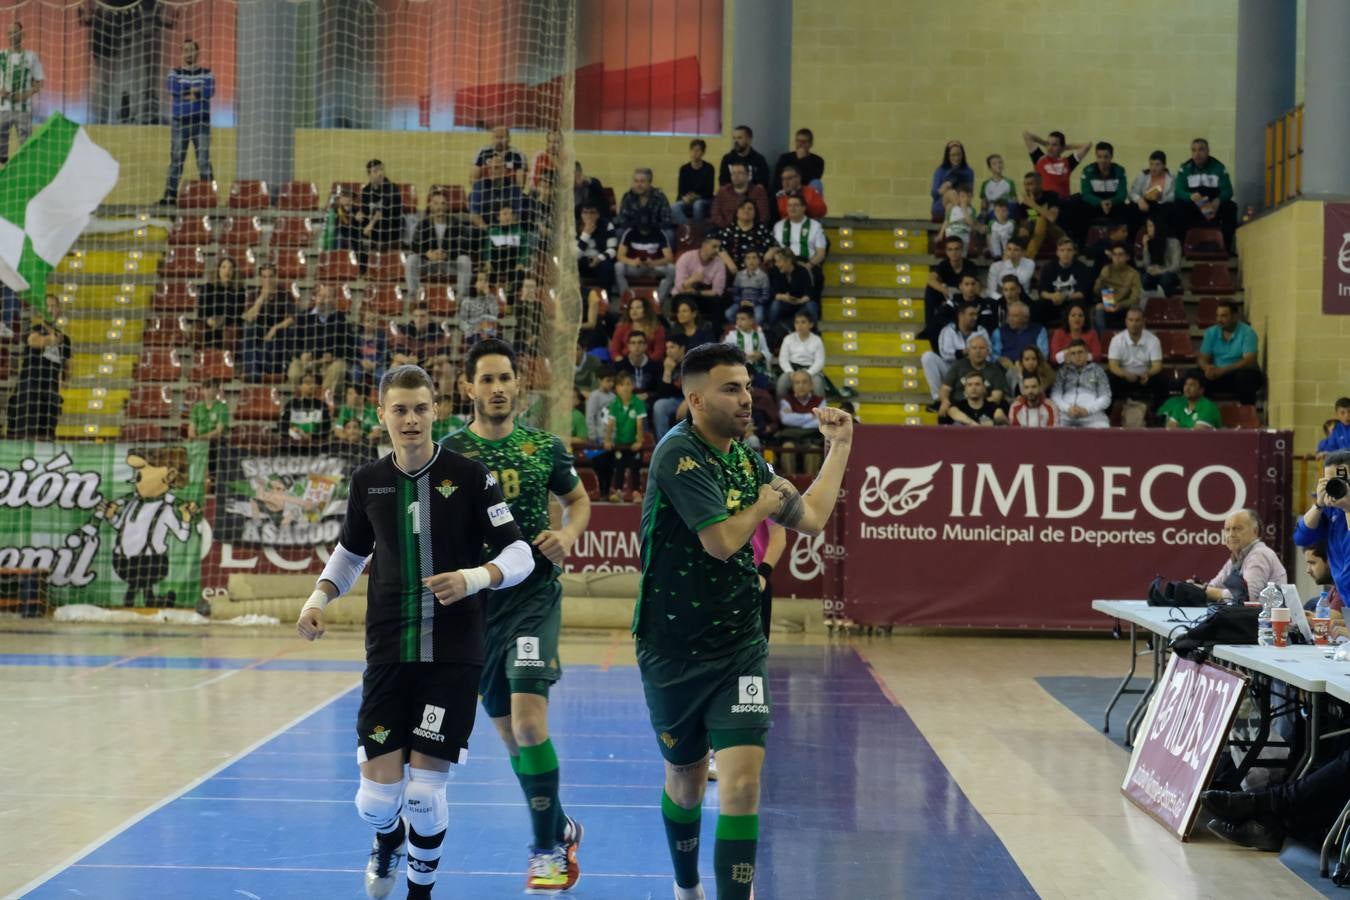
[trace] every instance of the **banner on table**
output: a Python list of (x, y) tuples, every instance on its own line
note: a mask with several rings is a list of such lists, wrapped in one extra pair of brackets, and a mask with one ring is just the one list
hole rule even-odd
[(1324, 221), (1323, 238), (1324, 244), (1322, 310), (1325, 315), (1350, 315), (1350, 203), (1326, 202), (1324, 206)]
[(317, 547), (329, 549), (337, 542), (346, 506), (348, 486), (352, 472), (364, 460), (354, 455), (326, 453), (244, 454), (225, 457), (215, 523), (217, 540), (234, 545), (296, 550), (287, 554), (288, 558), (303, 558)]
[(1230, 431), (1201, 433), (1148, 430), (989, 429), (865, 426), (858, 428), (846, 476), (844, 603), (847, 615), (862, 624), (1004, 627), (1098, 627), (1101, 623), (1090, 607), (1091, 599), (1143, 597), (1150, 581), (1159, 573), (1171, 579), (1211, 578), (1229, 557), (1221, 538), (1222, 520), (1237, 508), (1254, 507), (1263, 518), (1263, 539), (1287, 560), (1291, 438), (1287, 432)]
[(1200, 793), (1209, 782), (1220, 751), (1224, 746), (1246, 684), (1245, 676), (1210, 664), (1198, 664), (1172, 653), (1163, 678), (1156, 689), (1136, 741), (1121, 791), (1135, 804), (1183, 841), (1194, 822)]
[(85, 603), (104, 606), (195, 607), (199, 601), (202, 551), (210, 541), (210, 526), (202, 514), (202, 486), (205, 481), (207, 450), (205, 443), (147, 446), (72, 443), (67, 445), (10, 441), (0, 442), (0, 568), (46, 570), (49, 598), (56, 604)]

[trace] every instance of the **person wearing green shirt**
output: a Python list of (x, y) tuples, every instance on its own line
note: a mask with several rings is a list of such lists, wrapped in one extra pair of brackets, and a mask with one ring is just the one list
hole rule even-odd
[(217, 383), (203, 385), (197, 398), (189, 410), (188, 439), (215, 441), (228, 433), (230, 425), (230, 412), (229, 407), (223, 396), (222, 386)]
[(1175, 179), (1175, 192), (1182, 235), (1192, 227), (1217, 227), (1221, 229), (1230, 255), (1235, 247), (1234, 241), (1237, 219), (1237, 208), (1233, 199), (1233, 188), (1229, 174), (1224, 164), (1209, 155), (1209, 144), (1206, 138), (1197, 138), (1191, 142), (1191, 158), (1180, 167)]
[(454, 414), (454, 399), (449, 394), (439, 394), (436, 399), (436, 417), (432, 424), (433, 442), (440, 443), (447, 436), (463, 428), (465, 424), (464, 420)]
[(1258, 338), (1256, 332), (1239, 318), (1236, 303), (1224, 298), (1218, 302), (1215, 317), (1216, 324), (1206, 329), (1197, 357), (1207, 390), (1230, 392), (1237, 395), (1240, 402), (1248, 405), (1255, 404), (1257, 395), (1264, 385), (1264, 376), (1258, 364)]
[(1134, 208), (1128, 204), (1128, 175), (1121, 165), (1114, 163), (1114, 148), (1109, 142), (1101, 141), (1095, 145), (1095, 161), (1082, 170), (1080, 185), (1080, 202), (1085, 205), (1087, 218), (1082, 224), (1089, 225), (1093, 219), (1100, 218), (1127, 223), (1133, 233)]
[[(609, 502), (621, 502), (627, 472), (631, 471), (634, 492), (640, 489), (640, 471), (647, 419), (647, 408), (643, 399), (635, 394), (633, 375), (628, 372), (620, 372), (615, 377), (616, 396), (607, 409), (603, 446), (605, 451), (595, 458), (594, 465), (599, 483), (601, 496), (607, 498)], [(617, 470), (619, 480), (613, 481)]]
[(1218, 429), (1222, 427), (1221, 415), (1218, 406), (1204, 396), (1204, 385), (1200, 372), (1191, 372), (1186, 375), (1182, 396), (1175, 396), (1164, 402), (1158, 411), (1168, 430), (1179, 429), (1187, 430)]
[(746, 900), (752, 895), (759, 828), (760, 778), (771, 711), (767, 667), (767, 642), (761, 619), (760, 595), (751, 537), (765, 518), (812, 536), (821, 533), (838, 498), (852, 439), (852, 419), (842, 411), (823, 407), (813, 411), (830, 448), (815, 481), (804, 495), (740, 440), (752, 429), (751, 379), (745, 354), (732, 344), (712, 343), (690, 350), (682, 366), (682, 387), (691, 415), (668, 431), (653, 453), (640, 527), (641, 571), (633, 625), (638, 663), (651, 722), (665, 765), (665, 789), (660, 803), (674, 872), (676, 900), (698, 900), (704, 896), (698, 872), (702, 808), (710, 746), (716, 753), (720, 775), (719, 811), (713, 856), (718, 900)]
[(343, 432), (349, 420), (358, 422), (362, 439), (369, 442), (378, 442), (384, 432), (378, 418), (377, 406), (370, 403), (360, 388), (349, 385), (345, 390), (344, 404), (339, 407), (334, 425), (335, 432)]

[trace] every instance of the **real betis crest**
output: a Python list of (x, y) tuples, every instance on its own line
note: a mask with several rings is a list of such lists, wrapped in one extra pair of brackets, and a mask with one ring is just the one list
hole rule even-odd
[(435, 488), (442, 496), (448, 499), (457, 489), (457, 486), (452, 483), (449, 479), (445, 479), (438, 485)]
[(521, 444), (519, 450), (526, 456), (533, 456), (536, 450), (536, 445), (531, 441), (526, 441)]

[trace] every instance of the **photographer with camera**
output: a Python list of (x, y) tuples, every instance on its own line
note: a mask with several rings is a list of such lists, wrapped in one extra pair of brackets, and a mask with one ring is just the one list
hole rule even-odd
[(1347, 522), (1347, 514), (1350, 510), (1350, 451), (1339, 451), (1328, 455), (1324, 462), (1323, 476), (1317, 483), (1312, 506), (1298, 519), (1293, 542), (1300, 547), (1314, 547), (1325, 542), (1327, 549), (1327, 560), (1334, 583), (1341, 596), (1350, 596), (1350, 540), (1350, 526)]

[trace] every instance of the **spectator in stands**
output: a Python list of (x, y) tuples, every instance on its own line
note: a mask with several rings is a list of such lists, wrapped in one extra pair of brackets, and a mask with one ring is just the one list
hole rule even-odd
[(1042, 376), (1033, 372), (1021, 371), (1020, 375), (1019, 396), (1014, 401), (1008, 414), (1008, 424), (1017, 427), (1030, 427), (1043, 428), (1056, 427), (1061, 421), (1056, 407), (1046, 398)]
[(1038, 299), (1033, 303), (1033, 320), (1048, 326), (1060, 322), (1066, 305), (1085, 304), (1094, 279), (1087, 268), (1077, 258), (1077, 247), (1073, 240), (1067, 237), (1059, 240), (1056, 246), (1056, 259), (1046, 264), (1041, 271)]
[(1152, 217), (1145, 220), (1141, 284), (1144, 291), (1159, 291), (1162, 296), (1175, 296), (1183, 293), (1179, 275), (1182, 257), (1181, 242), (1166, 232)]
[(672, 345), (678, 344), (686, 351), (717, 340), (717, 336), (711, 325), (704, 323), (699, 312), (699, 301), (693, 297), (685, 296), (677, 300), (674, 305), (674, 320), (667, 336), (667, 355)]
[[(602, 496), (606, 496), (609, 502), (622, 502), (620, 490), (625, 483), (625, 473), (630, 473), (634, 492), (638, 489), (647, 414), (646, 404), (635, 390), (632, 374), (620, 371), (615, 378), (616, 397), (609, 406), (603, 445), (605, 452), (598, 455), (594, 462)], [(614, 473), (620, 474), (618, 484), (614, 484)]]
[(811, 129), (803, 128), (796, 131), (794, 138), (794, 149), (783, 154), (777, 160), (771, 186), (772, 190), (777, 191), (782, 188), (781, 175), (783, 169), (790, 165), (797, 169), (804, 184), (811, 186), (823, 197), (823, 175), (826, 161), (812, 152), (814, 137)]
[(824, 285), (823, 264), (827, 253), (828, 243), (820, 221), (806, 217), (805, 201), (799, 195), (787, 198), (787, 217), (776, 223), (773, 228), (773, 236), (778, 247), (795, 257), (797, 263), (806, 269), (812, 283), (811, 297), (819, 305)]
[(731, 165), (739, 161), (748, 167), (749, 181), (767, 190), (769, 185), (770, 169), (764, 157), (752, 147), (753, 131), (748, 125), (737, 125), (733, 131), (733, 147), (721, 159), (718, 182), (721, 187), (732, 182)]
[(201, 347), (208, 348), (232, 347), (243, 322), (242, 316), (245, 310), (245, 290), (237, 277), (236, 266), (232, 258), (222, 255), (217, 259), (215, 277), (201, 286), (198, 291), (198, 315), (194, 336)]
[(371, 308), (363, 308), (361, 313), (360, 328), (355, 341), (353, 362), (349, 367), (349, 381), (368, 391), (375, 388), (383, 377), (387, 361), (388, 329), (378, 313)]
[(647, 401), (651, 414), (649, 418), (655, 440), (659, 441), (681, 415), (681, 408), (684, 402), (682, 387), (681, 367), (686, 350), (685, 346), (671, 341), (667, 348), (667, 354), (662, 366), (661, 380), (652, 391)]
[(56, 429), (62, 410), (61, 384), (68, 375), (71, 347), (70, 339), (45, 317), (36, 317), (24, 342), (24, 361), (9, 398), (7, 410), (7, 437), (12, 440), (19, 439), (54, 442)]
[(1222, 231), (1229, 253), (1235, 248), (1234, 236), (1237, 218), (1237, 208), (1232, 199), (1233, 189), (1229, 175), (1224, 164), (1209, 155), (1209, 144), (1206, 138), (1195, 138), (1191, 144), (1191, 159), (1182, 165), (1175, 180), (1175, 195), (1179, 205), (1178, 214), (1183, 232), (1191, 227), (1219, 227)]
[(653, 227), (664, 232), (672, 228), (672, 218), (670, 205), (664, 193), (652, 185), (652, 170), (648, 168), (638, 168), (634, 170), (631, 188), (623, 195), (616, 220), (616, 226), (621, 230), (633, 228), (644, 222)]
[[(530, 176), (530, 184), (533, 191), (551, 195), (550, 185), (556, 183), (557, 165), (562, 153), (562, 133), (556, 129), (548, 129), (545, 148), (536, 153), (531, 163)], [(507, 137), (509, 143), (509, 131)]]
[(668, 301), (675, 278), (675, 269), (673, 253), (667, 235), (645, 217), (638, 217), (637, 224), (625, 229), (620, 237), (615, 274), (616, 287), (621, 293), (630, 290), (630, 278), (648, 281), (660, 279), (657, 290), (663, 308)]
[(403, 208), (401, 191), (397, 185), (387, 179), (382, 161), (378, 159), (370, 159), (366, 166), (368, 182), (362, 187), (359, 208), (356, 217), (368, 246), (371, 250), (382, 250), (396, 247), (401, 240), (403, 229)]
[(1105, 332), (1108, 328), (1115, 329), (1120, 327), (1128, 310), (1139, 306), (1142, 299), (1142, 286), (1140, 277), (1132, 262), (1130, 249), (1125, 244), (1117, 243), (1111, 248), (1111, 263), (1099, 273), (1094, 283), (1094, 293), (1098, 302), (1094, 307), (1094, 324), (1098, 332)]
[(809, 185), (804, 185), (799, 170), (794, 166), (784, 166), (781, 172), (781, 188), (777, 191), (775, 201), (777, 218), (782, 219), (788, 217), (787, 198), (793, 195), (800, 194), (804, 201), (807, 215), (813, 219), (823, 219), (828, 213), (828, 207), (821, 193), (815, 188)]
[(326, 219), (320, 245), (322, 250), (361, 250), (365, 244), (362, 232), (362, 226), (357, 219), (361, 214), (356, 205), (355, 199), (349, 188), (338, 187), (334, 195)]
[(1019, 356), (1017, 365), (1008, 370), (1008, 395), (1015, 396), (1021, 391), (1025, 376), (1036, 375), (1041, 394), (1046, 395), (1053, 385), (1055, 378), (1055, 371), (1048, 362), (1046, 354), (1038, 347), (1033, 345), (1024, 348)]
[(1081, 176), (1079, 201), (1082, 205), (1082, 215), (1073, 217), (1084, 228), (1094, 220), (1102, 219), (1130, 224), (1135, 220), (1128, 202), (1127, 182), (1128, 178), (1125, 168), (1114, 162), (1114, 146), (1107, 142), (1101, 141), (1095, 145), (1095, 161), (1084, 168)]
[(412, 309), (408, 322), (399, 327), (398, 347), (393, 352), (392, 365), (418, 365), (430, 371), (436, 358), (443, 356), (446, 349), (447, 337), (440, 323), (431, 321), (429, 307), (424, 303), (420, 303)]
[(519, 187), (524, 187), (526, 175), (526, 163), (524, 155), (510, 145), (511, 138), (510, 129), (505, 126), (495, 126), (492, 131), (492, 143), (480, 149), (476, 155), (470, 181), (472, 184), (488, 176), (493, 159), (499, 160), (509, 174), (510, 180)]
[(718, 320), (723, 312), (723, 296), (726, 290), (726, 266), (720, 257), (721, 243), (715, 232), (704, 237), (699, 248), (685, 251), (677, 260), (674, 275), (674, 296), (692, 298), (697, 309), (706, 312), (709, 319)]
[(598, 374), (603, 364), (596, 355), (588, 352), (591, 335), (583, 332), (579, 335), (575, 350), (575, 366), (573, 383), (575, 388), (581, 392), (583, 400), (598, 386)]
[(1206, 390), (1237, 394), (1239, 402), (1250, 405), (1255, 404), (1257, 395), (1264, 384), (1264, 376), (1257, 363), (1258, 339), (1254, 330), (1239, 319), (1235, 302), (1225, 299), (1218, 302), (1216, 312), (1216, 324), (1206, 329), (1198, 355), (1199, 364), (1204, 376)]
[[(798, 370), (790, 373), (790, 391), (779, 400), (779, 419), (781, 427), (777, 434), (779, 440), (787, 442), (820, 440), (819, 423), (812, 411), (823, 406), (825, 402), (824, 397), (813, 392), (813, 381), (807, 372)], [(793, 446), (785, 442), (784, 447)]]
[(1323, 440), (1318, 443), (1317, 452), (1319, 456), (1339, 451), (1350, 450), (1350, 397), (1342, 396), (1336, 400), (1334, 409), (1335, 417), (1332, 421), (1332, 427)]
[(779, 347), (778, 361), (781, 372), (776, 387), (777, 395), (781, 397), (786, 395), (791, 385), (790, 373), (803, 369), (812, 377), (814, 393), (824, 395), (824, 383), (822, 375), (825, 366), (826, 354), (824, 344), (819, 335), (813, 332), (815, 320), (807, 310), (798, 310), (794, 317), (794, 331), (784, 337)]
[(1008, 242), (1004, 258), (990, 265), (986, 290), (987, 297), (1002, 299), (1002, 280), (1005, 275), (1011, 274), (1016, 276), (1022, 287), (1023, 294), (1029, 298), (1032, 294), (1032, 284), (1035, 274), (1035, 262), (1025, 255), (1026, 247), (1020, 239), (1014, 238)]
[(443, 191), (437, 190), (428, 197), (426, 213), (415, 230), (410, 250), (404, 257), (405, 279), (410, 296), (417, 297), (423, 277), (438, 278), (455, 277), (457, 296), (467, 296), (478, 246), (478, 236), (465, 215), (449, 213), (449, 199)]
[(606, 291), (613, 290), (617, 252), (618, 236), (613, 224), (601, 216), (599, 209), (594, 203), (587, 202), (580, 212), (580, 219), (577, 229), (578, 264), (580, 278), (584, 281), (596, 284)]
[(496, 281), (513, 297), (517, 292), (528, 270), (531, 251), (531, 241), (526, 229), (518, 219), (511, 205), (503, 204), (496, 212), (495, 221), (488, 227), (484, 246), (486, 263)]
[(714, 168), (705, 161), (706, 143), (703, 139), (695, 138), (689, 144), (689, 162), (681, 166), (678, 175), (677, 202), (671, 205), (672, 220), (678, 224), (703, 221), (708, 218), (716, 189)]
[(1162, 350), (1160, 341), (1152, 332), (1146, 329), (1143, 311), (1136, 306), (1128, 310), (1125, 317), (1125, 329), (1111, 339), (1108, 349), (1108, 375), (1113, 398), (1141, 401), (1156, 410), (1167, 396), (1167, 380), (1162, 371)]
[[(986, 329), (991, 338), (994, 357), (1005, 369), (1014, 369), (1018, 364), (1025, 349), (1035, 347), (1044, 355), (1049, 351), (1048, 333), (1044, 327), (1031, 321), (1029, 304), (1020, 299), (1008, 299), (1006, 321), (991, 332)], [(1019, 284), (1014, 277), (1011, 283)]]
[(524, 222), (529, 212), (529, 200), (519, 185), (517, 179), (507, 167), (505, 159), (499, 155), (493, 154), (485, 158), (482, 176), (473, 183), (468, 203), (470, 221), (478, 230), (487, 231), (504, 205), (510, 207), (517, 221)]
[(1000, 154), (991, 154), (986, 159), (986, 165), (990, 174), (980, 185), (976, 197), (979, 207), (980, 220), (990, 222), (994, 217), (994, 206), (999, 199), (1003, 199), (1007, 202), (1010, 218), (1015, 219), (1019, 216), (1016, 206), (1017, 196), (1015, 186), (1004, 174), (1005, 161)]
[(1224, 521), (1223, 538), (1229, 557), (1216, 575), (1204, 586), (1207, 598), (1213, 601), (1230, 601), (1240, 604), (1257, 597), (1267, 583), (1283, 584), (1288, 583), (1287, 573), (1277, 554), (1260, 539), (1261, 523), (1259, 516), (1253, 509), (1243, 509), (1233, 513)]
[(1093, 281), (1112, 261), (1111, 251), (1118, 243), (1129, 248), (1129, 229), (1124, 223), (1108, 223), (1105, 236), (1099, 240), (1087, 246), (1084, 252), (1088, 259)]
[(1004, 404), (990, 401), (986, 398), (986, 383), (982, 372), (967, 372), (963, 379), (963, 396), (961, 400), (952, 403), (948, 411), (948, 416), (954, 424), (968, 426), (999, 426), (1009, 424)]
[(9, 160), (9, 141), (11, 128), (17, 129), (19, 146), (27, 141), (32, 131), (32, 100), (41, 88), (44, 77), (42, 65), (36, 53), (23, 47), (24, 28), (21, 22), (15, 20), (9, 27), (8, 33), (10, 48), (0, 54), (0, 103), (0, 166)]
[(1088, 349), (1090, 359), (1097, 360), (1103, 356), (1099, 339), (1095, 331), (1088, 327), (1086, 312), (1081, 304), (1071, 304), (1064, 315), (1064, 324), (1051, 335), (1050, 350), (1050, 359), (1056, 365), (1063, 365), (1066, 360), (1066, 351), (1075, 340), (1082, 340)]
[(1161, 150), (1155, 150), (1150, 154), (1148, 167), (1135, 177), (1130, 186), (1128, 198), (1138, 210), (1140, 215), (1162, 227), (1163, 232), (1173, 231), (1176, 189), (1174, 177), (1168, 168), (1166, 154)]
[(1068, 236), (1061, 224), (1061, 218), (1064, 205), (1056, 195), (1047, 192), (1042, 197), (1035, 211), (1036, 217), (1030, 231), (1030, 236), (1027, 240), (1027, 255), (1033, 259), (1038, 258), (1042, 247), (1057, 246), (1058, 242)]
[[(659, 388), (664, 360), (656, 359), (648, 355), (648, 338), (642, 331), (634, 330), (627, 335), (626, 355), (617, 358), (614, 368), (617, 377), (626, 374), (630, 376), (637, 395), (645, 401), (653, 400), (653, 395)], [(665, 351), (669, 354), (670, 347), (668, 343)]]
[(1222, 417), (1219, 409), (1214, 403), (1204, 396), (1204, 384), (1200, 372), (1188, 372), (1185, 378), (1182, 395), (1172, 397), (1161, 404), (1158, 414), (1167, 429), (1182, 429), (1186, 430), (1207, 429), (1213, 430), (1222, 428)]
[(730, 164), (730, 180), (718, 190), (713, 199), (709, 218), (712, 224), (719, 228), (725, 228), (731, 225), (741, 204), (746, 201), (752, 202), (755, 208), (757, 221), (763, 225), (774, 221), (768, 195), (763, 186), (753, 183), (749, 176), (749, 167), (743, 162), (737, 161)]
[(332, 421), (329, 408), (319, 396), (317, 379), (312, 373), (305, 373), (298, 379), (292, 399), (287, 402), (282, 411), (278, 427), (284, 443), (294, 448), (310, 448), (319, 449), (326, 446), (332, 433)]
[(456, 323), (467, 344), (475, 343), (480, 339), (496, 337), (501, 307), (500, 298), (492, 283), (490, 272), (483, 270), (478, 273), (473, 294), (459, 303), (456, 310)]
[(775, 246), (772, 232), (767, 224), (758, 221), (758, 212), (753, 200), (744, 200), (736, 209), (736, 217), (733, 223), (719, 232), (722, 248), (722, 259), (729, 273), (736, 274), (743, 268), (745, 255), (752, 251), (759, 254), (762, 263), (767, 270), (772, 271), (766, 254)]
[(1047, 195), (1043, 188), (1041, 177), (1038, 171), (1033, 170), (1023, 175), (1021, 192), (1018, 198), (1018, 206), (1021, 214), (1016, 234), (1024, 240), (1030, 241)]
[[(934, 334), (940, 336), (943, 329), (956, 320), (958, 309), (967, 304), (975, 306), (978, 310), (976, 323), (989, 332), (991, 328), (996, 328), (1000, 318), (1000, 301), (994, 301), (980, 296), (979, 290), (980, 284), (979, 280), (973, 273), (961, 276), (959, 289), (955, 296), (939, 305), (934, 311), (932, 320), (928, 325)], [(938, 342), (936, 337), (931, 343), (936, 347)]]
[(924, 296), (925, 314), (925, 329), (919, 336), (934, 342), (941, 329), (950, 319), (940, 320), (939, 311), (944, 304), (954, 308), (955, 298), (960, 291), (963, 278), (968, 276), (976, 279), (978, 284), (978, 270), (972, 262), (965, 258), (964, 245), (958, 237), (943, 241), (943, 251), (945, 258), (930, 270)]
[(1023, 140), (1036, 171), (1040, 177), (1040, 185), (1044, 191), (1053, 193), (1062, 201), (1068, 200), (1072, 194), (1070, 175), (1072, 171), (1092, 148), (1092, 142), (1088, 141), (1072, 149), (1068, 158), (1062, 156), (1068, 144), (1065, 135), (1059, 131), (1051, 131), (1047, 139), (1035, 135), (1028, 131), (1023, 131)]
[(597, 386), (586, 399), (586, 417), (589, 440), (595, 444), (600, 444), (604, 439), (604, 421), (609, 405), (615, 397), (614, 371), (609, 365), (602, 365), (597, 373)]
[(210, 181), (213, 177), (210, 156), (211, 137), (210, 102), (214, 92), (214, 77), (210, 69), (197, 65), (199, 47), (196, 41), (190, 38), (182, 43), (182, 65), (172, 70), (166, 79), (171, 100), (170, 161), (164, 194), (158, 202), (162, 207), (175, 205), (189, 142), (194, 146), (199, 180)]
[(972, 190), (964, 184), (960, 184), (954, 191), (954, 198), (947, 208), (938, 236), (939, 242), (952, 235), (961, 239), (967, 253), (969, 252), (970, 237), (977, 224), (974, 210), (971, 202)]
[(366, 443), (377, 444), (383, 437), (383, 428), (379, 420), (376, 405), (369, 401), (368, 393), (360, 387), (348, 384), (345, 389), (343, 401), (338, 410), (334, 424), (335, 437), (347, 443)]
[(187, 436), (190, 440), (205, 440), (211, 442), (213, 451), (217, 442), (227, 435), (230, 425), (230, 412), (221, 384), (217, 382), (209, 382), (201, 385), (196, 399), (189, 409)]
[(932, 201), (931, 214), (934, 222), (944, 221), (947, 211), (955, 202), (957, 189), (965, 185), (970, 195), (974, 194), (974, 173), (968, 163), (964, 147), (960, 141), (952, 140), (945, 145), (941, 163), (934, 171), (930, 193)]
[(252, 299), (244, 309), (241, 317), (244, 327), (244, 374), (247, 381), (256, 382), (264, 376), (281, 372), (282, 359), (280, 334), (294, 324), (293, 305), (290, 294), (278, 285), (275, 265), (265, 261), (258, 269), (259, 286)]
[(752, 309), (742, 307), (735, 312), (735, 327), (724, 337), (723, 342), (737, 346), (746, 355), (753, 386), (768, 389), (770, 385), (772, 351), (762, 329), (757, 322)]
[(664, 359), (666, 350), (666, 331), (648, 300), (641, 296), (634, 295), (628, 300), (625, 310), (624, 320), (617, 325), (611, 338), (609, 347), (610, 357), (616, 363), (628, 350), (628, 340), (631, 333), (637, 331), (644, 333), (646, 340), (645, 352), (659, 362)]
[(921, 357), (921, 365), (928, 383), (934, 406), (939, 403), (942, 385), (952, 366), (967, 353), (970, 341), (977, 337), (981, 338), (990, 346), (988, 332), (978, 325), (979, 306), (972, 302), (963, 302), (956, 311), (955, 319), (943, 328), (937, 340), (937, 351), (925, 351)]
[(1009, 240), (1013, 239), (1017, 223), (1011, 219), (1011, 202), (1005, 197), (1000, 197), (993, 202), (993, 210), (986, 225), (979, 226), (988, 231), (988, 252), (991, 259), (998, 260), (1003, 258)]
[(966, 379), (971, 373), (978, 373), (984, 381), (986, 397), (993, 403), (1003, 403), (1006, 376), (1002, 369), (992, 361), (990, 342), (985, 336), (976, 334), (968, 339), (965, 355), (952, 364), (941, 384), (937, 409), (940, 421), (949, 419), (949, 413), (952, 405), (964, 400)]
[(1066, 363), (1058, 372), (1050, 397), (1062, 415), (1062, 425), (1069, 427), (1106, 428), (1110, 426), (1107, 414), (1112, 402), (1109, 381), (1106, 374), (1089, 356), (1089, 348), (1082, 339), (1075, 339), (1069, 343), (1065, 356)]
[(600, 213), (602, 219), (609, 220), (615, 211), (611, 209), (611, 205), (601, 181), (585, 174), (581, 163), (578, 160), (575, 164), (574, 187), (574, 206), (578, 218), (583, 209), (588, 205), (593, 205)]
[[(771, 285), (768, 273), (763, 269), (759, 252), (751, 250), (745, 253), (743, 258), (744, 266), (735, 276), (732, 289), (733, 303), (728, 306), (725, 315), (729, 321), (734, 320), (741, 309), (748, 309), (757, 325), (762, 325), (765, 320), (767, 307), (771, 298)], [(720, 255), (724, 263), (727, 255), (724, 247)]]
[[(353, 336), (345, 317), (337, 310), (332, 285), (320, 282), (314, 289), (312, 309), (298, 317), (293, 329), (292, 357), (287, 372), (288, 384), (297, 385), (306, 373), (313, 374), (321, 378), (324, 391), (335, 394), (345, 377), (347, 363), (354, 357)], [(326, 428), (325, 435), (332, 429)]]
[(805, 310), (814, 323), (819, 313), (819, 304), (813, 299), (811, 278), (806, 268), (797, 264), (797, 258), (791, 253), (776, 251), (772, 256), (774, 268), (770, 270), (770, 279), (772, 299), (767, 322), (771, 328), (781, 323), (785, 325), (790, 315), (795, 316), (796, 311)]

